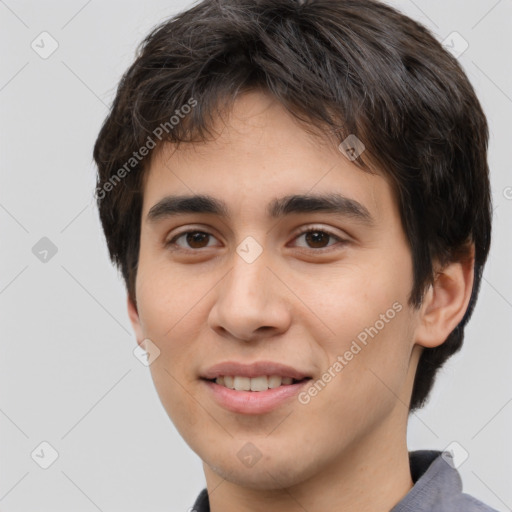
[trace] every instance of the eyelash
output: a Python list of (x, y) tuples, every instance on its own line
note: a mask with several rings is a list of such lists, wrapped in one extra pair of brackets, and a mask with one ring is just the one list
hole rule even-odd
[[(173, 250), (187, 252), (198, 252), (208, 248), (208, 247), (197, 249), (185, 249), (176, 245), (176, 241), (183, 236), (192, 233), (199, 233), (211, 236), (215, 236), (206, 231), (197, 229), (195, 230), (190, 230), (179, 233), (164, 244), (166, 248), (172, 248)], [(348, 243), (348, 241), (323, 228), (309, 227), (302, 230), (294, 236), (294, 240), (305, 234), (312, 233), (322, 233), (327, 235), (331, 238), (333, 238), (343, 246)], [(336, 244), (331, 245), (320, 249), (310, 248), (299, 248), (305, 250), (310, 250), (321, 253), (330, 252)]]

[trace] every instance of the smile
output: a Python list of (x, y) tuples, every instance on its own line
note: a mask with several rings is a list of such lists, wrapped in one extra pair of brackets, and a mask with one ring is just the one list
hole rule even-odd
[(247, 391), (260, 392), (265, 391), (283, 386), (291, 385), (307, 379), (297, 380), (290, 377), (282, 377), (277, 375), (269, 376), (264, 376), (266, 375), (251, 378), (242, 376), (229, 376), (220, 376), (215, 379), (210, 381), (227, 388), (238, 391)]

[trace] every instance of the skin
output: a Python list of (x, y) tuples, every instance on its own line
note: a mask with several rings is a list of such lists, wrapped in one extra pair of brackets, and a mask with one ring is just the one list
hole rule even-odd
[[(204, 143), (184, 144), (177, 149), (167, 145), (154, 154), (144, 182), (140, 254), (136, 284), (137, 306), (128, 297), (128, 311), (139, 345), (148, 337), (161, 352), (149, 368), (162, 404), (182, 437), (202, 460), (212, 512), (296, 512), (305, 510), (388, 511), (412, 488), (406, 441), (408, 410), (416, 366), (423, 347), (439, 346), (462, 318), (469, 301), (473, 279), (473, 262), (453, 263), (440, 270), (420, 309), (413, 309), (406, 303), (413, 283), (411, 254), (392, 189), (382, 174), (367, 175), (344, 156), (329, 137), (309, 134), (279, 103), (259, 91), (239, 96), (227, 117), (215, 123), (217, 138)], [(267, 414), (251, 415), (229, 412), (214, 401), (198, 375), (209, 366), (229, 359), (249, 363), (259, 360), (279, 361), (307, 372), (316, 381), (347, 350), (360, 332), (372, 325), (397, 301), (403, 307), (307, 405), (293, 398)], [(277, 221), (266, 217), (264, 208), (271, 199), (297, 193), (317, 193), (337, 191), (364, 204), (375, 220), (374, 227), (365, 226), (352, 218), (317, 212), (295, 214)], [(151, 223), (146, 218), (149, 209), (167, 194), (209, 194), (226, 202), (232, 215), (225, 220), (211, 214), (185, 214)], [(248, 264), (235, 250), (248, 235), (257, 240), (264, 252), (253, 262)], [(207, 232), (212, 236), (193, 246), (182, 236), (173, 250), (164, 243), (185, 230)], [(262, 456), (251, 468), (243, 464), (236, 453), (250, 441)], [(310, 226), (336, 235), (316, 243), (297, 231)], [(347, 240), (343, 245), (335, 237)]]

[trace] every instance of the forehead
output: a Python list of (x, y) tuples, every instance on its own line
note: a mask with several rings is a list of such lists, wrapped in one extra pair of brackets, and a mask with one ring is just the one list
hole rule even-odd
[(263, 214), (271, 218), (271, 211), (282, 208), (283, 201), (278, 205), (275, 200), (294, 195), (338, 195), (348, 199), (354, 209), (366, 210), (372, 218), (379, 220), (385, 215), (397, 214), (397, 206), (392, 189), (382, 173), (369, 174), (354, 164), (338, 149), (336, 140), (325, 133), (308, 131), (280, 104), (265, 94), (255, 92), (244, 94), (233, 103), (229, 111), (216, 118), (213, 126), (214, 138), (198, 143), (184, 143), (177, 147), (168, 143), (160, 147), (153, 157), (144, 179), (144, 193), (143, 216), (147, 216), (151, 208), (168, 195), (190, 196), (206, 196), (219, 199), (216, 204), (225, 216)]

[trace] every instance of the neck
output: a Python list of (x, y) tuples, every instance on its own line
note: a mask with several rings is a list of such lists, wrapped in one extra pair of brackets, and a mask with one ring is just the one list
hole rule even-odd
[[(297, 484), (283, 488), (255, 489), (248, 481), (247, 486), (221, 477), (207, 465), (203, 463), (207, 484), (211, 512), (304, 512), (304, 510), (334, 510), (346, 512), (389, 512), (409, 491), (413, 485), (411, 476), (406, 442), (407, 412), (404, 404), (397, 401), (396, 408), (377, 429), (362, 437), (347, 450), (340, 452), (329, 464), (321, 466), (313, 476), (302, 481), (297, 474)], [(294, 466), (292, 457), (289, 466)], [(265, 471), (261, 464), (260, 471)]]

